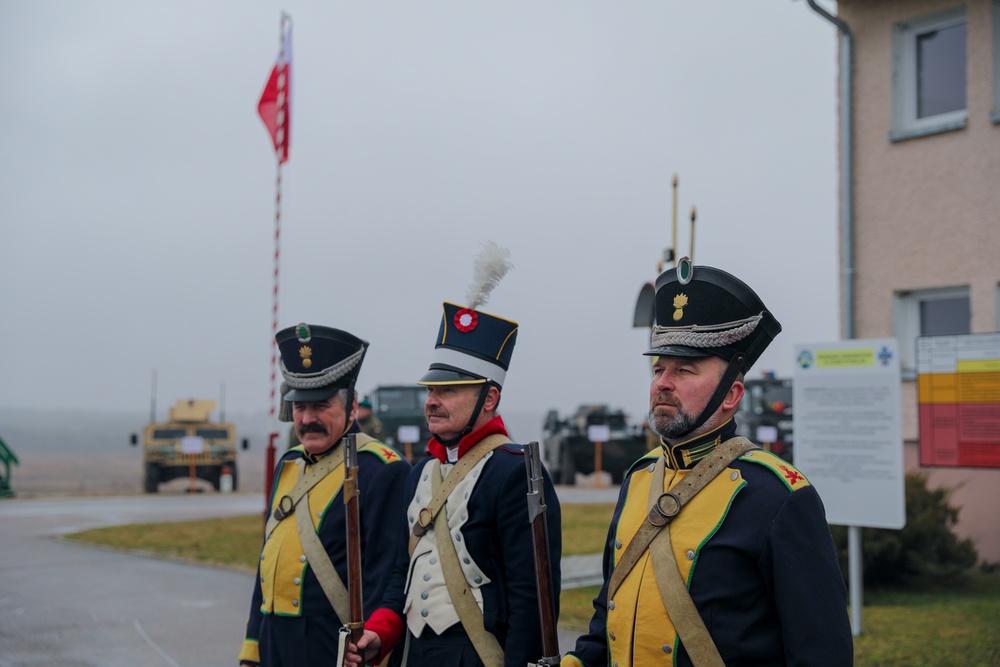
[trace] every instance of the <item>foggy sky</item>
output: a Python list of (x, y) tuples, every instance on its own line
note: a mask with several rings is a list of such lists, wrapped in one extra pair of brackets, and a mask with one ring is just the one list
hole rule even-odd
[(274, 154), (255, 105), (277, 53), (280, 11), (290, 12), (294, 26), (291, 156), (283, 170), (279, 328), (302, 321), (344, 328), (372, 343), (357, 388), (416, 381), (429, 362), (444, 300), (462, 302), (481, 243), (490, 239), (509, 249), (514, 266), (483, 309), (521, 323), (502, 406), (508, 410), (570, 410), (580, 402), (607, 402), (641, 415), (648, 401), (648, 330), (630, 328), (636, 297), (671, 240), (671, 177), (679, 174), (679, 254), (690, 252), (688, 212), (697, 206), (694, 260), (733, 272), (756, 290), (785, 329), (755, 367), (791, 375), (794, 344), (838, 340), (835, 30), (801, 2), (782, 0), (705, 2), (568, 0), (547, 2), (148, 2), (0, 1), (0, 407), (145, 410), (155, 369), (160, 400), (225, 395), (228, 411), (267, 411), (270, 392), (275, 179)]

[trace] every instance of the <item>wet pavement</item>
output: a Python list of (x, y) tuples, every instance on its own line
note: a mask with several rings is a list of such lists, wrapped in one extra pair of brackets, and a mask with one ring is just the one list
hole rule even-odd
[[(136, 665), (175, 667), (232, 667), (243, 635), (253, 582), (253, 574), (86, 546), (58, 539), (61, 535), (108, 525), (244, 515), (264, 510), (261, 494), (224, 494), (208, 493), (102, 497), (15, 499), (0, 501), (0, 648), (0, 667), (34, 667), (57, 664), (64, 667), (132, 667)], [(567, 585), (589, 585), (600, 582), (600, 555), (564, 558), (563, 571)], [(561, 502), (614, 502), (618, 489), (558, 488)], [(559, 633), (564, 652), (571, 647), (576, 633)]]

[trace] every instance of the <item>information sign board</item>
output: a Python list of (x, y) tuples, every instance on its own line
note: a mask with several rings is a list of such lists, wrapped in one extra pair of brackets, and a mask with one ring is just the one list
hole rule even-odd
[(588, 426), (588, 439), (592, 442), (608, 442), (610, 438), (610, 426), (605, 424), (593, 424)]
[(796, 368), (793, 380), (794, 427), (795, 437), (794, 464), (818, 490), (823, 500), (831, 524), (899, 529), (905, 525), (903, 454), (900, 395), (900, 369), (896, 339), (843, 340), (843, 342), (796, 346)]

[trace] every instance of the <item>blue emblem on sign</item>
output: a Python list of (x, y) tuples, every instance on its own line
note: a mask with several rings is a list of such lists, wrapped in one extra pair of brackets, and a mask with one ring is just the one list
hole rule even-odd
[(882, 366), (888, 366), (891, 362), (894, 356), (891, 350), (886, 346), (882, 346), (881, 350), (877, 353), (876, 357)]
[(802, 350), (799, 354), (797, 358), (797, 362), (800, 367), (804, 369), (808, 369), (813, 365), (814, 361), (812, 353), (808, 350)]

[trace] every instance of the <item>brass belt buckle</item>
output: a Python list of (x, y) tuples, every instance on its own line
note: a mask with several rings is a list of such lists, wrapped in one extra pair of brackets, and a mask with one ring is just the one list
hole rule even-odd
[(433, 516), (429, 508), (426, 507), (421, 509), (418, 515), (417, 524), (414, 528), (413, 531), (415, 535), (420, 536), (424, 535), (428, 530), (433, 521)]

